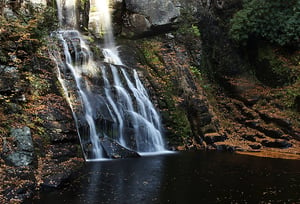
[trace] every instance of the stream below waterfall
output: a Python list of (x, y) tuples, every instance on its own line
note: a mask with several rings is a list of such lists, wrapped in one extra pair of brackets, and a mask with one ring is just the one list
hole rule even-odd
[(94, 204), (98, 203), (105, 204), (144, 204), (167, 203), (178, 204), (219, 203), (300, 203), (300, 172), (299, 167), (300, 161), (264, 158), (220, 152), (182, 152), (179, 153), (149, 156), (132, 159), (111, 160), (99, 162), (87, 162), (77, 178), (62, 189), (51, 191), (44, 191), (40, 193), (39, 199), (26, 202), (27, 204), (31, 203), (54, 204)]

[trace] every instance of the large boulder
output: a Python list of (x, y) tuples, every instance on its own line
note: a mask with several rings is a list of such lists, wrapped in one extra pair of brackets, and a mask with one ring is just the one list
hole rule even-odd
[(176, 18), (180, 16), (180, 9), (179, 5), (170, 0), (155, 0), (151, 1), (135, 0), (125, 0), (126, 8), (133, 13), (138, 13), (145, 16), (149, 21), (153, 25), (157, 25), (155, 26), (167, 24), (173, 22)]
[(6, 138), (4, 141), (3, 153), (3, 157), (8, 164), (15, 166), (26, 166), (30, 165), (33, 161), (34, 157), (34, 149), (30, 128), (25, 126), (24, 128), (11, 129), (11, 133), (10, 137)]
[(21, 101), (26, 100), (21, 98), (24, 98), (23, 90), (24, 84), (23, 85), (20, 79), (20, 75), (19, 71), (17, 67), (0, 65), (0, 98), (11, 97), (16, 101)]
[(123, 35), (128, 36), (132, 36), (141, 35), (154, 30), (159, 27), (159, 28), (167, 26), (177, 21), (177, 20), (180, 15), (180, 3), (170, 0), (155, 0), (151, 1), (135, 0), (125, 0), (125, 10), (126, 15), (123, 15), (123, 22), (124, 26), (122, 32)]
[(104, 149), (105, 153), (106, 154), (108, 158), (114, 159), (123, 158), (133, 158), (140, 157), (140, 155), (136, 152), (132, 150), (130, 150), (122, 146), (112, 139), (108, 137), (106, 137), (101, 140), (101, 144)]
[(184, 15), (194, 16), (196, 13), (200, 13), (204, 10), (210, 10), (215, 9), (220, 10), (231, 6), (233, 1), (241, 1), (239, 0), (230, 0), (229, 2), (224, 0), (160, 0), (154, 0), (150, 1), (142, 0), (124, 0), (124, 12), (122, 12), (123, 24), (122, 32), (123, 36), (129, 37), (133, 37), (141, 35), (145, 35), (151, 33), (155, 33), (164, 32), (173, 28), (174, 23), (180, 22), (180, 19), (186, 18), (186, 16), (182, 17)]

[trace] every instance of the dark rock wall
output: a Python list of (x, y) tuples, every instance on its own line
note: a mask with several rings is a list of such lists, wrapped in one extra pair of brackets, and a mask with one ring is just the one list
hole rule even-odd
[(213, 112), (208, 102), (199, 80), (192, 72), (193, 71), (191, 57), (185, 45), (178, 42), (174, 39), (167, 35), (156, 36), (156, 37), (131, 41), (123, 41), (120, 50), (125, 63), (137, 69), (153, 100), (160, 112), (165, 130), (165, 138), (170, 148), (175, 149), (199, 148), (204, 147), (203, 140), (205, 134), (211, 132), (218, 132), (217, 122), (214, 118)]
[(35, 191), (42, 186), (50, 186), (57, 187), (61, 185), (70, 178), (78, 168), (80, 168), (83, 162), (81, 150), (70, 108), (61, 93), (59, 84), (56, 78), (56, 68), (50, 59), (41, 58), (39, 63), (25, 68), (21, 67), (15, 67), (4, 65), (0, 65), (0, 124), (0, 160), (1, 172), (0, 176), (1, 184), (0, 203), (18, 203), (25, 199), (33, 196)]
[[(123, 8), (126, 17), (123, 21), (121, 36), (134, 39), (143, 38), (137, 42), (142, 56), (137, 60), (140, 64), (141, 70), (149, 82), (149, 89), (156, 101), (157, 105), (160, 109), (165, 123), (167, 140), (174, 146), (182, 144), (189, 148), (195, 144), (200, 144), (220, 150), (267, 151), (269, 147), (283, 149), (287, 152), (298, 151), (299, 126), (296, 113), (289, 111), (287, 106), (298, 108), (298, 99), (293, 93), (288, 96), (283, 96), (284, 88), (270, 89), (269, 85), (274, 87), (294, 83), (291, 87), (285, 87), (292, 93), (297, 92), (297, 83), (293, 82), (290, 73), (296, 71), (293, 66), (298, 66), (291, 61), (279, 62), (281, 58), (285, 59), (286, 55), (278, 57), (278, 52), (271, 45), (256, 41), (250, 42), (250, 46), (242, 48), (233, 43), (228, 33), (230, 24), (230, 20), (237, 11), (242, 8), (242, 0), (218, 1), (207, 1), (171, 1), (180, 10), (171, 21), (166, 17), (164, 24), (157, 26), (151, 23), (151, 16), (160, 14), (150, 10), (156, 6), (154, 6), (145, 11), (146, 2), (126, 1)], [(187, 23), (197, 25), (202, 37), (192, 36)], [(130, 21), (133, 15), (147, 19), (147, 29), (137, 21)], [(288, 121), (290, 125), (275, 122), (277, 118)], [(205, 84), (199, 80), (199, 73), (201, 78), (205, 77), (209, 79)], [(268, 111), (272, 114), (265, 118), (261, 113)], [(280, 100), (279, 96), (287, 98), (292, 101)], [(209, 96), (208, 104), (206, 90)], [(287, 64), (294, 64), (289, 68)], [(154, 38), (150, 36), (161, 36)], [(190, 22), (186, 21), (188, 17)]]

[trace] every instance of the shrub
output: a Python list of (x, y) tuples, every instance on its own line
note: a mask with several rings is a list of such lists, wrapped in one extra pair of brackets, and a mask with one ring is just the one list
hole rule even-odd
[(231, 20), (230, 36), (236, 41), (241, 44), (246, 45), (249, 38), (251, 37), (262, 38), (274, 43), (281, 45), (291, 45), (299, 42), (300, 36), (300, 1), (298, 0), (244, 0), (243, 9), (237, 12)]
[(201, 34), (199, 29), (197, 25), (198, 23), (198, 19), (194, 16), (193, 15), (193, 11), (192, 11), (188, 9), (182, 9), (181, 11), (181, 15), (179, 19), (178, 29), (177, 32), (180, 36), (184, 38), (186, 42), (189, 41), (194, 40), (192, 39), (197, 38), (201, 37)]

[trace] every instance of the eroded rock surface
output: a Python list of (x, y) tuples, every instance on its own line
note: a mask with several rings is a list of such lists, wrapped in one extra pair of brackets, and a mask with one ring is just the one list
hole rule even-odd
[(4, 142), (3, 152), (4, 158), (8, 163), (14, 166), (26, 166), (30, 165), (33, 161), (34, 157), (34, 148), (30, 130), (30, 128), (25, 126), (26, 127), (15, 129), (16, 128), (11, 129), (10, 137), (5, 139)]

